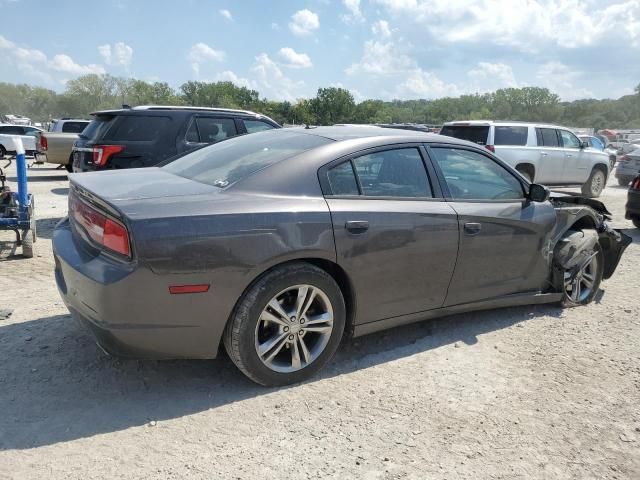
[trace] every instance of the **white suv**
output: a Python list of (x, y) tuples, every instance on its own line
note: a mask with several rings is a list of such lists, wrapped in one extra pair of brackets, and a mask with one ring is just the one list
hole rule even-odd
[(590, 147), (567, 128), (548, 124), (512, 122), (477, 121), (457, 121), (445, 123), (441, 130), (440, 134), (467, 140), (486, 147), (532, 182), (553, 186), (581, 186), (583, 194), (589, 197), (598, 197), (604, 188), (610, 172), (609, 154)]

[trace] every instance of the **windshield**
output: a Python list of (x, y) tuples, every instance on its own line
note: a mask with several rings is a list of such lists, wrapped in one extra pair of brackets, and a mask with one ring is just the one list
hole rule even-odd
[(224, 188), (246, 177), (263, 168), (306, 151), (333, 142), (327, 138), (291, 130), (284, 130), (278, 129), (232, 138), (198, 150), (177, 159), (163, 168), (169, 172), (189, 179), (214, 186)]

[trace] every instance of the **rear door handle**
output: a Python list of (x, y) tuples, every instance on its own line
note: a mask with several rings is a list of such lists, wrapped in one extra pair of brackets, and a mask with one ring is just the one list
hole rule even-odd
[(573, 157), (573, 155), (571, 154), (566, 154), (567, 159), (568, 158)]
[(346, 221), (345, 227), (349, 232), (354, 234), (358, 234), (366, 232), (369, 228), (369, 221)]
[(466, 234), (471, 236), (479, 234), (481, 230), (481, 224), (479, 223), (465, 223), (464, 226), (464, 230)]

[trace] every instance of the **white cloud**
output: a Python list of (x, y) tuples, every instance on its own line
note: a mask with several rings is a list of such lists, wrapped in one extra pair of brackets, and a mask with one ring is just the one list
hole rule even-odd
[(396, 91), (396, 96), (403, 99), (412, 98), (434, 98), (450, 96), (458, 96), (461, 92), (458, 86), (444, 82), (433, 73), (425, 71), (420, 68), (414, 68), (408, 75), (405, 81), (400, 84)]
[(386, 20), (378, 20), (372, 24), (371, 30), (373, 34), (382, 38), (387, 38), (391, 36), (391, 30), (389, 24)]
[(215, 81), (230, 81), (236, 85), (241, 86), (252, 89), (256, 89), (254, 82), (251, 82), (249, 79), (240, 77), (232, 71), (227, 70), (215, 76)]
[(349, 12), (350, 13), (341, 15), (342, 21), (348, 24), (353, 23), (360, 23), (365, 21), (365, 20), (360, 9), (360, 0), (343, 0), (343, 3)]
[(104, 61), (108, 65), (123, 66), (125, 67), (131, 64), (133, 53), (133, 48), (122, 42), (118, 42), (113, 47), (109, 44), (98, 46), (98, 50)]
[(219, 62), (224, 60), (226, 55), (224, 51), (217, 50), (201, 42), (195, 44), (192, 46), (188, 55), (188, 59), (191, 63), (191, 67), (197, 75), (200, 71), (200, 67), (204, 64), (211, 62)]
[(353, 75), (359, 73), (363, 73), (379, 75), (392, 75), (410, 70), (416, 67), (415, 61), (399, 50), (393, 42), (383, 42), (374, 40), (370, 40), (365, 42), (363, 55), (360, 61), (351, 65), (345, 72), (349, 75)]
[(220, 9), (219, 12), (219, 14), (229, 20), (233, 20), (233, 18), (231, 12), (227, 9)]
[(303, 9), (293, 14), (291, 18), (292, 20), (289, 24), (289, 28), (295, 35), (302, 36), (309, 35), (319, 28), (320, 24), (318, 15), (315, 13), (307, 9)]
[(304, 86), (304, 82), (300, 81), (295, 81), (285, 76), (277, 64), (265, 53), (262, 53), (255, 58), (256, 61), (252, 69), (257, 78), (255, 82), (261, 94), (271, 99), (293, 101), (299, 96), (300, 89)]
[(468, 72), (468, 76), (473, 79), (481, 82), (486, 81), (492, 86), (491, 90), (501, 87), (518, 87), (518, 84), (516, 80), (511, 66), (501, 63), (479, 62), (476, 67)]
[(536, 51), (540, 49), (540, 42), (549, 43), (566, 48), (574, 48), (591, 45), (613, 34), (627, 39), (635, 46), (640, 45), (640, 0), (627, 0), (608, 5), (604, 2), (572, 0), (512, 0), (506, 1), (482, 0), (375, 0), (391, 13), (413, 21), (443, 43), (452, 42), (482, 43), (508, 46), (527, 51)]
[(589, 90), (585, 88), (579, 88), (574, 85), (576, 79), (582, 76), (582, 72), (574, 71), (567, 66), (560, 62), (552, 61), (542, 65), (538, 70), (536, 74), (537, 84), (548, 88), (553, 92), (558, 94), (562, 100), (571, 101), (580, 98), (589, 98), (593, 97), (593, 93)]
[(307, 68), (312, 67), (312, 63), (310, 58), (307, 54), (303, 53), (298, 53), (292, 48), (288, 47), (284, 47), (279, 50), (278, 55), (283, 58), (287, 62), (286, 66), (294, 68)]
[(105, 70), (102, 65), (94, 64), (90, 64), (82, 65), (77, 63), (69, 56), (65, 54), (58, 54), (49, 59), (46, 54), (39, 50), (21, 47), (11, 41), (0, 35), (0, 62), (6, 65), (11, 65), (24, 74), (31, 77), (37, 78), (49, 84), (54, 84), (56, 81), (65, 80), (60, 78), (60, 74), (77, 76), (91, 73), (100, 74), (104, 74)]

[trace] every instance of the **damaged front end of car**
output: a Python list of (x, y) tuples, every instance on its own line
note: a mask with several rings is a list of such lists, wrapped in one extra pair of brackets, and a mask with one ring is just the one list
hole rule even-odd
[(550, 199), (556, 211), (557, 219), (556, 226), (550, 240), (548, 253), (553, 266), (553, 277), (552, 282), (557, 290), (562, 289), (567, 282), (574, 281), (596, 254), (598, 244), (601, 250), (603, 263), (602, 279), (609, 279), (615, 271), (623, 253), (632, 240), (628, 235), (624, 234), (621, 230), (610, 227), (606, 222), (613, 217), (603, 203), (594, 199), (578, 196), (559, 194), (553, 195)]

